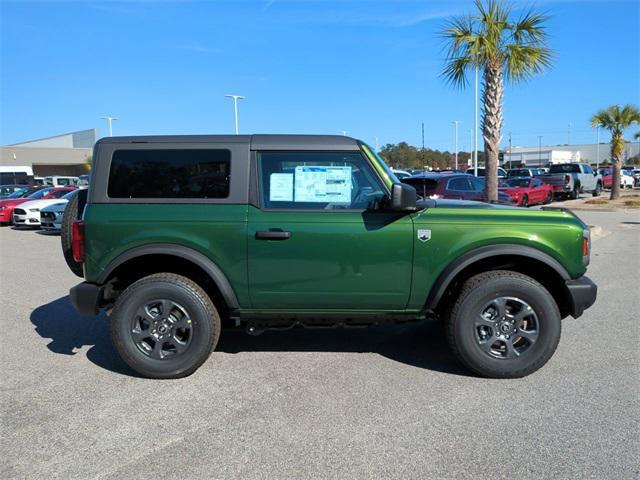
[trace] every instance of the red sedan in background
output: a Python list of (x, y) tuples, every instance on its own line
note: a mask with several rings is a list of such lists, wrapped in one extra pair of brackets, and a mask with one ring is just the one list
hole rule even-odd
[(553, 196), (553, 190), (551, 186), (542, 182), (540, 179), (533, 177), (515, 177), (500, 182), (499, 186), (499, 190), (507, 194), (511, 197), (511, 203), (523, 207), (534, 204), (546, 204), (551, 203)]
[(5, 224), (11, 222), (13, 210), (16, 206), (29, 201), (43, 199), (52, 199), (59, 198), (77, 187), (62, 187), (54, 188), (51, 187), (47, 188), (40, 188), (25, 196), (18, 196), (20, 192), (16, 192), (16, 197), (10, 196), (4, 199), (0, 200), (0, 224)]

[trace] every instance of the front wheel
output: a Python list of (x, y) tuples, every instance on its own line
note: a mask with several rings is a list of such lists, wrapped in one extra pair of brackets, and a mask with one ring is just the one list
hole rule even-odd
[(547, 193), (544, 203), (545, 204), (547, 205), (551, 203), (552, 201), (552, 195), (549, 191), (549, 193)]
[(163, 379), (179, 378), (190, 375), (205, 362), (215, 347), (220, 336), (221, 322), (217, 310), (209, 297), (200, 286), (185, 277), (169, 273), (160, 273), (145, 277), (132, 284), (118, 297), (112, 313), (111, 330), (112, 341), (121, 358), (135, 371), (145, 377)]
[(602, 188), (602, 186), (600, 182), (598, 182), (592, 194), (593, 197), (597, 197), (601, 194)]
[(521, 207), (527, 207), (528, 205), (528, 196), (526, 195), (524, 195), (521, 201)]
[(551, 358), (559, 342), (561, 330), (561, 318), (557, 305), (548, 291), (537, 281), (520, 273), (509, 271), (491, 271), (474, 276), (464, 283), (459, 296), (450, 313), (447, 324), (448, 341), (453, 351), (464, 365), (479, 375), (494, 378), (518, 378), (531, 374), (540, 368)]

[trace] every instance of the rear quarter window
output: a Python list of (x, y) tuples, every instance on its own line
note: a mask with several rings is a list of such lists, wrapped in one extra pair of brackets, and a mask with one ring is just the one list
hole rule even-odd
[(128, 150), (115, 150), (112, 158), (108, 183), (108, 196), (112, 198), (227, 198), (229, 194), (231, 152), (226, 149), (145, 149)]

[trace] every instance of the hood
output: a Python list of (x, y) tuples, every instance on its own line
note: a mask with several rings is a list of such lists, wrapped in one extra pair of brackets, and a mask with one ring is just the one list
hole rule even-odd
[(45, 199), (31, 200), (21, 204), (21, 208), (27, 210), (36, 208), (41, 209), (46, 206), (52, 205), (58, 203), (60, 203), (60, 199), (56, 198), (54, 199)]
[(424, 208), (451, 208), (474, 209), (508, 209), (519, 210), (519, 208), (506, 204), (501, 204), (464, 200), (442, 199), (427, 199), (423, 200), (417, 201), (417, 206)]
[(27, 198), (16, 198), (14, 199), (6, 199), (0, 200), (0, 206), (15, 206), (26, 202), (30, 200)]
[(60, 201), (58, 198), (58, 202), (54, 204), (48, 205), (42, 208), (41, 207), (41, 211), (54, 212), (59, 212), (64, 211), (68, 202), (67, 200)]

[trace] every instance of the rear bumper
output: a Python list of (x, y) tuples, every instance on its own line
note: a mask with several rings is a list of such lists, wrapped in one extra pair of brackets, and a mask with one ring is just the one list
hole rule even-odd
[(86, 282), (83, 282), (70, 289), (69, 296), (70, 296), (70, 300), (76, 311), (82, 315), (95, 315), (98, 313), (100, 305), (103, 299), (103, 293), (104, 287)]
[(568, 290), (572, 304), (571, 307), (571, 315), (575, 318), (580, 317), (584, 311), (595, 303), (597, 296), (597, 285), (587, 277), (583, 276), (575, 280), (570, 280), (565, 283)]

